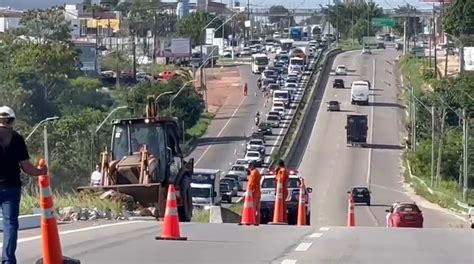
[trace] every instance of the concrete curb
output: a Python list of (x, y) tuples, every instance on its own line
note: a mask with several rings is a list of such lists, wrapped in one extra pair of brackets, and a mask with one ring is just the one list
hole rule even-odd
[(209, 212), (209, 223), (223, 223), (222, 211), (220, 206), (211, 206)]
[[(19, 230), (23, 230), (27, 229), (36, 228), (40, 226), (40, 224), (41, 214), (33, 214), (29, 215), (21, 215), (19, 218)], [(3, 231), (3, 218), (0, 218), (0, 231)]]

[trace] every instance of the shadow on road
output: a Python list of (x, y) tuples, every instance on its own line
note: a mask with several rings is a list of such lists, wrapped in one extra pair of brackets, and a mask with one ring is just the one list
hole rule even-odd
[(362, 147), (376, 149), (380, 149), (397, 150), (403, 149), (404, 147), (400, 145), (381, 144), (367, 144)]
[(214, 145), (221, 144), (225, 144), (239, 141), (243, 141), (247, 140), (247, 138), (242, 136), (230, 136), (228, 137), (209, 137), (201, 138), (197, 140), (197, 146)]
[(221, 120), (236, 119), (245, 118), (246, 116), (222, 116), (220, 117), (214, 117), (213, 120)]
[(378, 102), (369, 102), (369, 106), (380, 107), (394, 107), (402, 109), (405, 109), (405, 106), (401, 105), (397, 103)]

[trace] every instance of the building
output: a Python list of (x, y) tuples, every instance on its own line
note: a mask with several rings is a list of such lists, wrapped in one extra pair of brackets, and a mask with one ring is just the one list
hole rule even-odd
[[(351, 4), (351, 3), (355, 4), (359, 4), (364, 3), (369, 1), (366, 0), (342, 0), (343, 4)], [(341, 2), (341, 0), (338, 1)]]
[(79, 60), (81, 64), (81, 71), (86, 75), (91, 75), (93, 76), (99, 74), (101, 70), (100, 64), (100, 58), (97, 52), (96, 45), (95, 43), (88, 42), (75, 40), (73, 42), (79, 54)]
[(10, 10), (8, 9), (0, 9), (0, 32), (4, 33), (10, 30), (20, 27), (20, 21), (22, 16), (22, 12)]
[(197, 0), (197, 11), (213, 13), (220, 14), (226, 13), (228, 11), (227, 6), (225, 3), (220, 3), (209, 0)]

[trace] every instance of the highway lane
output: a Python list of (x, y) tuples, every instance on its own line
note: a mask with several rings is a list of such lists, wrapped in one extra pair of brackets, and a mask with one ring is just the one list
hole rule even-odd
[(392, 229), (366, 227), (349, 228), (341, 227), (331, 227), (326, 230), (319, 230), (304, 238), (296, 247), (292, 249), (276, 263), (289, 264), (316, 264), (330, 263), (334, 264), (359, 263), (367, 264), (396, 263), (443, 264), (447, 263), (466, 264), (474, 262), (474, 232), (467, 229)]
[[(189, 223), (181, 224), (181, 235), (187, 237), (189, 241), (167, 241), (155, 240), (156, 236), (160, 234), (160, 224), (153, 221), (144, 221), (142, 222), (125, 222), (125, 224), (87, 230), (62, 235), (61, 239), (64, 255), (79, 259), (84, 263), (92, 264), (125, 263), (194, 263), (199, 264), (216, 263), (244, 263), (248, 264), (259, 263), (268, 263), (283, 256), (295, 243), (311, 233), (311, 227), (277, 226), (239, 226), (235, 224), (203, 224)], [(33, 263), (40, 255), (40, 244), (38, 239), (26, 241), (20, 241), (17, 253), (19, 263)]]
[[(299, 168), (302, 175), (306, 177), (308, 186), (313, 187), (311, 222), (318, 226), (338, 226), (346, 224), (347, 202), (347, 191), (354, 186), (370, 186), (372, 193), (372, 206), (356, 205), (356, 226), (385, 226), (385, 209), (391, 204), (397, 201), (416, 201), (420, 203), (425, 217), (425, 227), (452, 227), (466, 224), (458, 217), (445, 212), (407, 192), (402, 183), (401, 166), (401, 144), (404, 132), (403, 120), (404, 110), (399, 101), (401, 91), (398, 87), (394, 60), (397, 54), (394, 50), (375, 50), (373, 55), (361, 55), (359, 51), (346, 52), (337, 56), (332, 64), (333, 69), (339, 64), (345, 64), (349, 69), (349, 75), (340, 78), (345, 79), (346, 89), (332, 89), (332, 81), (336, 76), (327, 77), (324, 96), (316, 99), (314, 111), (318, 110), (314, 125), (305, 130), (299, 143), (300, 153), (304, 152), (301, 156), (292, 158), (291, 165)], [(346, 147), (345, 131), (346, 113), (367, 114), (369, 119), (369, 148)], [(350, 82), (359, 79), (366, 79), (372, 81), (372, 88), (369, 106), (350, 105)], [(324, 103), (330, 100), (337, 100), (341, 102), (341, 112), (326, 112)]]

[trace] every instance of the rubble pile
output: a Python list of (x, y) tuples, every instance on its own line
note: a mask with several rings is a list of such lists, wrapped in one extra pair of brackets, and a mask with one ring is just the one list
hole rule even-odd
[(139, 216), (144, 217), (156, 216), (156, 210), (154, 207), (144, 208), (134, 201), (134, 197), (113, 190), (109, 190), (100, 195), (100, 199), (104, 200), (106, 199), (118, 202), (122, 204), (122, 212), (112, 212), (111, 208), (104, 209), (100, 209), (96, 207), (92, 208), (73, 207), (73, 206), (61, 208), (57, 210), (59, 220), (64, 222), (97, 220), (101, 219), (106, 220), (127, 220), (131, 217)]

